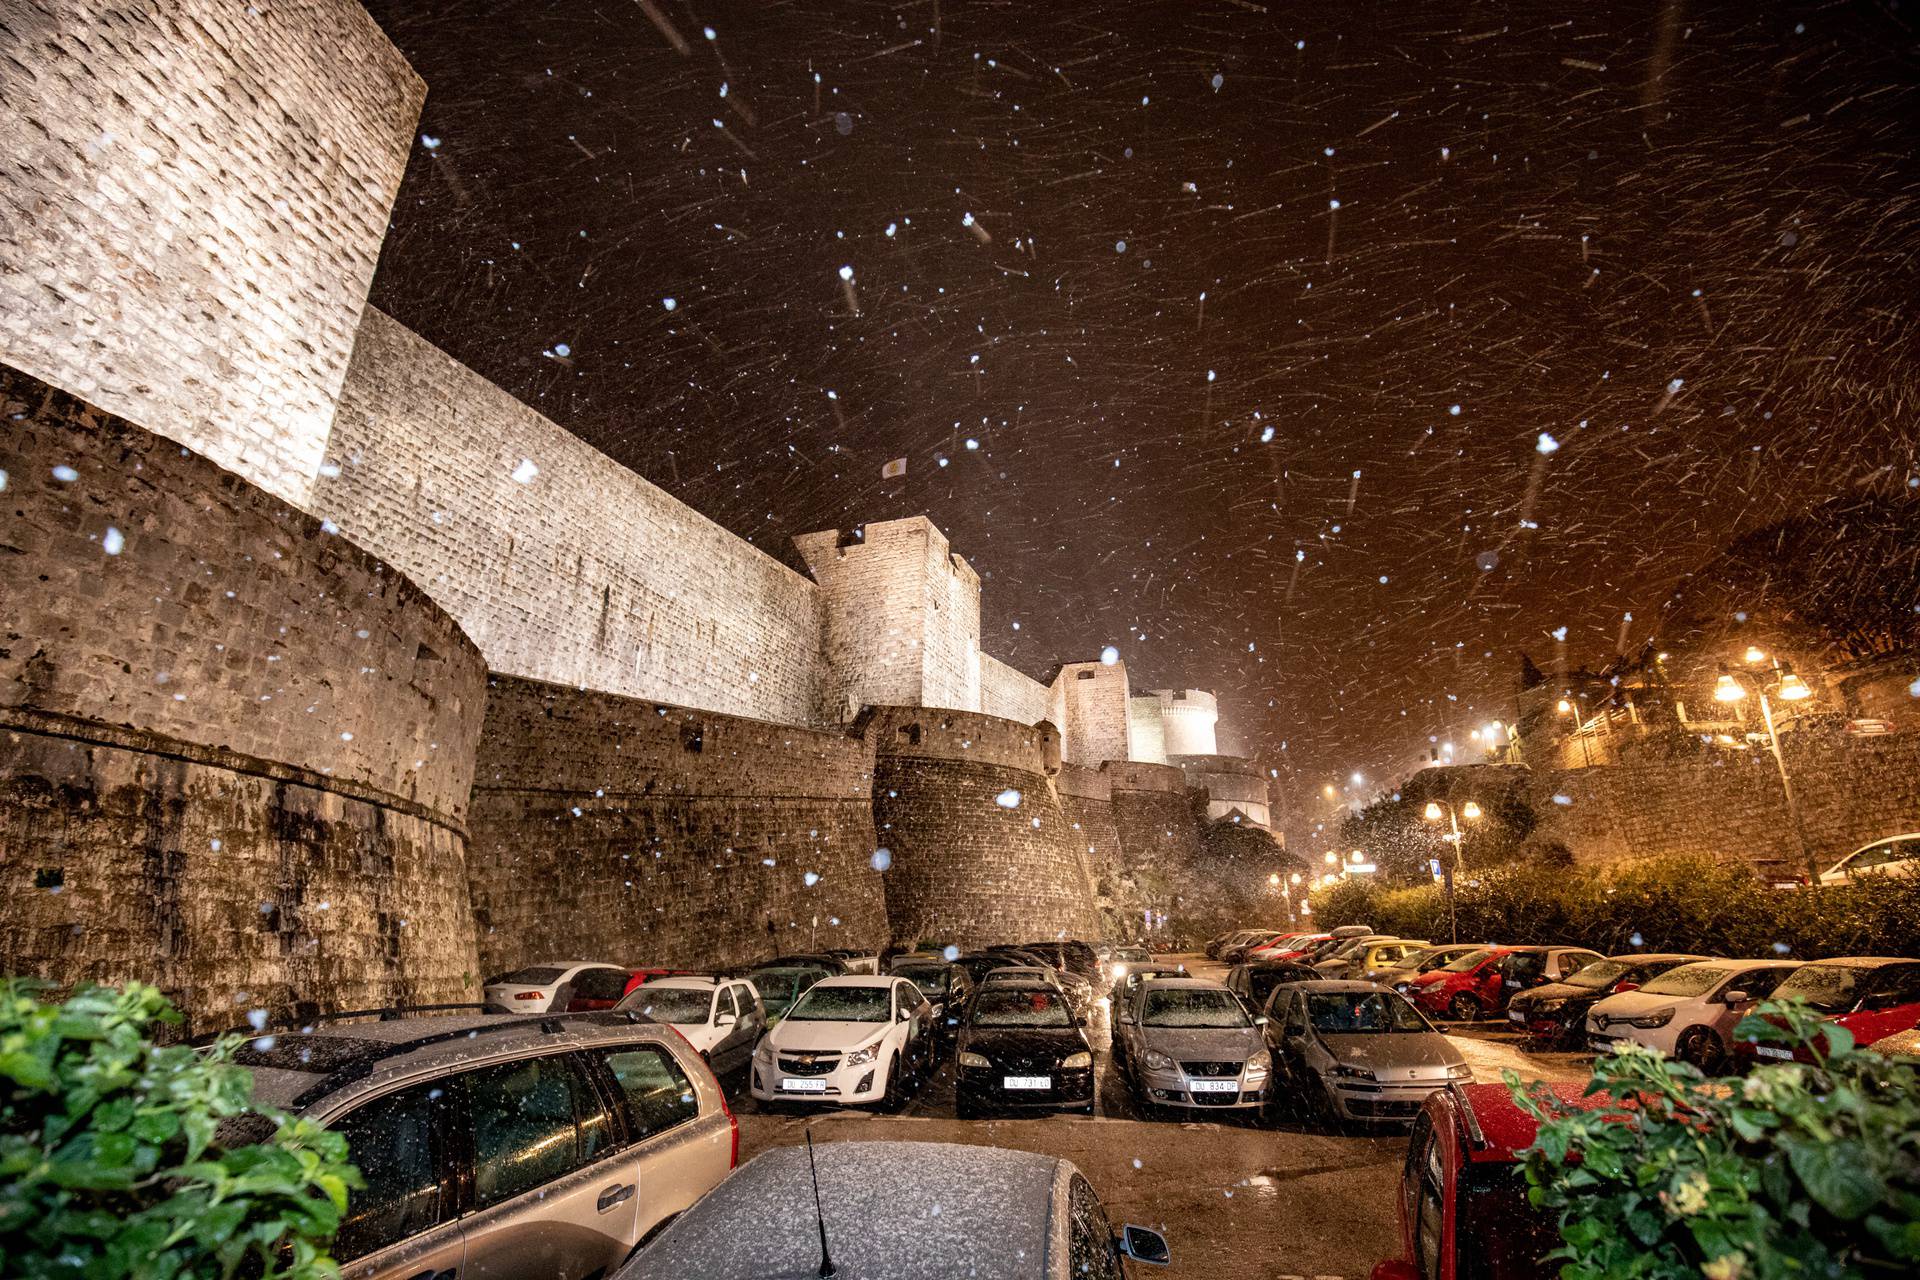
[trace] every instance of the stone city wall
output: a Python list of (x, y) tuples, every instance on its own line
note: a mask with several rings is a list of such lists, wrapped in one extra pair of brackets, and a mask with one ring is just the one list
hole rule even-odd
[(827, 673), (821, 654), (822, 602), (816, 585), (605, 456), (371, 307), (354, 351), (328, 451), (330, 470), (316, 485), (312, 510), (405, 571), (462, 624), (497, 672), (758, 719), (805, 725), (820, 721)]
[(424, 86), (356, 0), (284, 0), (252, 6), (203, 0), (106, 6), (64, 0), (16, 0), (0, 19), (0, 359), (192, 449), (296, 505), (303, 505), (317, 469), (424, 93)]
[(980, 711), (984, 714), (1033, 725), (1050, 716), (1050, 692), (1049, 687), (983, 652), (980, 656)]
[(491, 974), (545, 959), (585, 959), (678, 967), (742, 965), (786, 951), (833, 947), (878, 949), (887, 939), (884, 875), (876, 870), (870, 754), (865, 743), (845, 733), (801, 729), (496, 675), (491, 687), (479, 754), (472, 815), (472, 895), (483, 967)]
[[(1622, 764), (1544, 772), (1535, 776), (1532, 791), (1536, 843), (1563, 842), (1582, 863), (1674, 854), (1698, 854), (1745, 861), (1768, 873), (1800, 874), (1805, 866), (1774, 762), (1766, 750), (1724, 751), (1684, 743), (1670, 758), (1642, 755)], [(1859, 737), (1808, 728), (1782, 734), (1783, 753), (1817, 864), (1823, 869), (1859, 846), (1884, 836), (1920, 830), (1920, 733)]]
[(445, 1001), (469, 994), (476, 958), (466, 900), (463, 825), (485, 677), (480, 657), (455, 624), (399, 573), (264, 491), (192, 453), (13, 370), (0, 367), (0, 615), (0, 971), (41, 974), (60, 982), (145, 980), (165, 988), (199, 1029), (236, 1023), (249, 1009)]
[(1076, 763), (1095, 766), (1110, 760), (1127, 761), (1136, 757), (1131, 735), (1128, 674), (1124, 664), (1094, 661), (1063, 664), (1052, 686), (1050, 719), (1063, 730), (1063, 757)]

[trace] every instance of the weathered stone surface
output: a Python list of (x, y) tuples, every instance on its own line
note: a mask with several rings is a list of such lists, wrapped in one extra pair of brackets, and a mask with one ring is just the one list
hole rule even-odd
[(456, 999), (476, 965), (464, 889), (462, 827), (485, 674), (478, 653), (449, 618), (395, 571), (272, 496), (194, 454), (8, 368), (0, 367), (0, 617), (0, 969), (65, 980), (146, 978), (173, 990), (198, 1025), (229, 1022), (233, 1006)]
[(10, 0), (0, 15), (0, 359), (183, 444), (296, 505), (304, 501), (318, 466), (425, 88), (356, 0), (284, 0), (256, 5), (190, 0), (103, 5), (64, 0)]
[(882, 872), (875, 870), (870, 755), (866, 744), (841, 732), (811, 731), (496, 675), (482, 737), (472, 819), (472, 893), (484, 966), (489, 973), (544, 959), (596, 959), (677, 966), (745, 964), (782, 950), (833, 947), (879, 948), (888, 936)]

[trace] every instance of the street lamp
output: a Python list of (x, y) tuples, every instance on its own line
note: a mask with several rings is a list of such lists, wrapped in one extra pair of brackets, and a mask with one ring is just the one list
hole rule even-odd
[(1592, 766), (1591, 752), (1584, 729), (1585, 722), (1584, 705), (1578, 694), (1570, 697), (1564, 697), (1558, 701), (1557, 710), (1561, 715), (1574, 715), (1575, 735), (1580, 739), (1584, 764), (1588, 767)]
[[(1781, 781), (1784, 796), (1807, 870), (1809, 887), (1819, 885), (1819, 872), (1779, 743), (1778, 735), (1766, 690), (1755, 682), (1769, 748)], [(1772, 664), (1779, 681), (1775, 691), (1782, 700), (1796, 702), (1812, 697), (1812, 691), (1799, 677), (1776, 661)], [(1733, 704), (1744, 699), (1748, 690), (1733, 673), (1722, 672), (1717, 679), (1714, 697), (1718, 702)], [(1750, 646), (1744, 656), (1750, 666), (1768, 661), (1768, 656), (1756, 646)]]
[(1470, 800), (1461, 806), (1457, 814), (1451, 802), (1431, 801), (1425, 806), (1424, 816), (1427, 821), (1437, 822), (1444, 816), (1449, 823), (1450, 831), (1441, 837), (1453, 843), (1453, 874), (1448, 876), (1446, 883), (1452, 940), (1456, 944), (1458, 940), (1457, 913), (1455, 900), (1456, 882), (1462, 869), (1462, 833), (1459, 823), (1461, 817), (1473, 822), (1483, 815), (1476, 802)]

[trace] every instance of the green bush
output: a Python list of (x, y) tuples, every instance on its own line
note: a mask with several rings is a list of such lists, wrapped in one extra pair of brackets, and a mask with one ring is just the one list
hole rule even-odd
[[(1774, 890), (1743, 867), (1706, 859), (1668, 857), (1599, 868), (1517, 867), (1471, 872), (1456, 886), (1460, 940), (1585, 945), (1609, 955), (1634, 950), (1745, 956), (1920, 955), (1920, 878), (1864, 877), (1845, 885), (1793, 891)], [(1450, 939), (1447, 900), (1439, 885), (1397, 889), (1350, 880), (1313, 896), (1315, 922), (1322, 927), (1364, 922), (1386, 932), (1441, 941)]]
[(1815, 1062), (1764, 1064), (1742, 1079), (1708, 1079), (1692, 1067), (1633, 1045), (1597, 1059), (1588, 1092), (1605, 1098), (1592, 1109), (1573, 1108), (1506, 1072), (1507, 1085), (1520, 1105), (1543, 1122), (1525, 1163), (1532, 1204), (1557, 1212), (1562, 1247), (1549, 1255), (1564, 1280), (1786, 1280), (1913, 1275), (1920, 1266), (1920, 1080), (1913, 1065), (1856, 1048), (1845, 1029), (1823, 1023), (1803, 1003), (1791, 1000), (1761, 1006), (1785, 1025), (1750, 1015), (1735, 1035), (1807, 1047)]
[[(326, 1251), (359, 1174), (348, 1164), (345, 1140), (301, 1119), (250, 1106), (251, 1073), (229, 1061), (239, 1039), (226, 1039), (208, 1050), (156, 1045), (149, 1034), (156, 1024), (178, 1024), (179, 1016), (156, 989), (134, 983), (122, 990), (84, 987), (58, 1006), (40, 1002), (35, 983), (0, 980), (0, 1276), (105, 1280), (248, 1275), (310, 1280), (339, 1274)], [(224, 1147), (216, 1137), (221, 1120), (257, 1110), (276, 1129), (272, 1143)]]

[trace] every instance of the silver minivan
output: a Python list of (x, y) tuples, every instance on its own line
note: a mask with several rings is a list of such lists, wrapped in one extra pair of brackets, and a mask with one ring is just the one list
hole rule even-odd
[(254, 1100), (301, 1114), (344, 1136), (367, 1185), (352, 1195), (332, 1252), (348, 1280), (497, 1280), (534, 1275), (546, 1280), (586, 1280), (617, 1268), (644, 1240), (726, 1178), (737, 1159), (738, 1131), (713, 1075), (679, 1034), (631, 1014), (599, 1013), (526, 1018), (494, 1016), (407, 1016), (357, 1024), (330, 1024), (253, 1040), (235, 1059), (254, 1073)]

